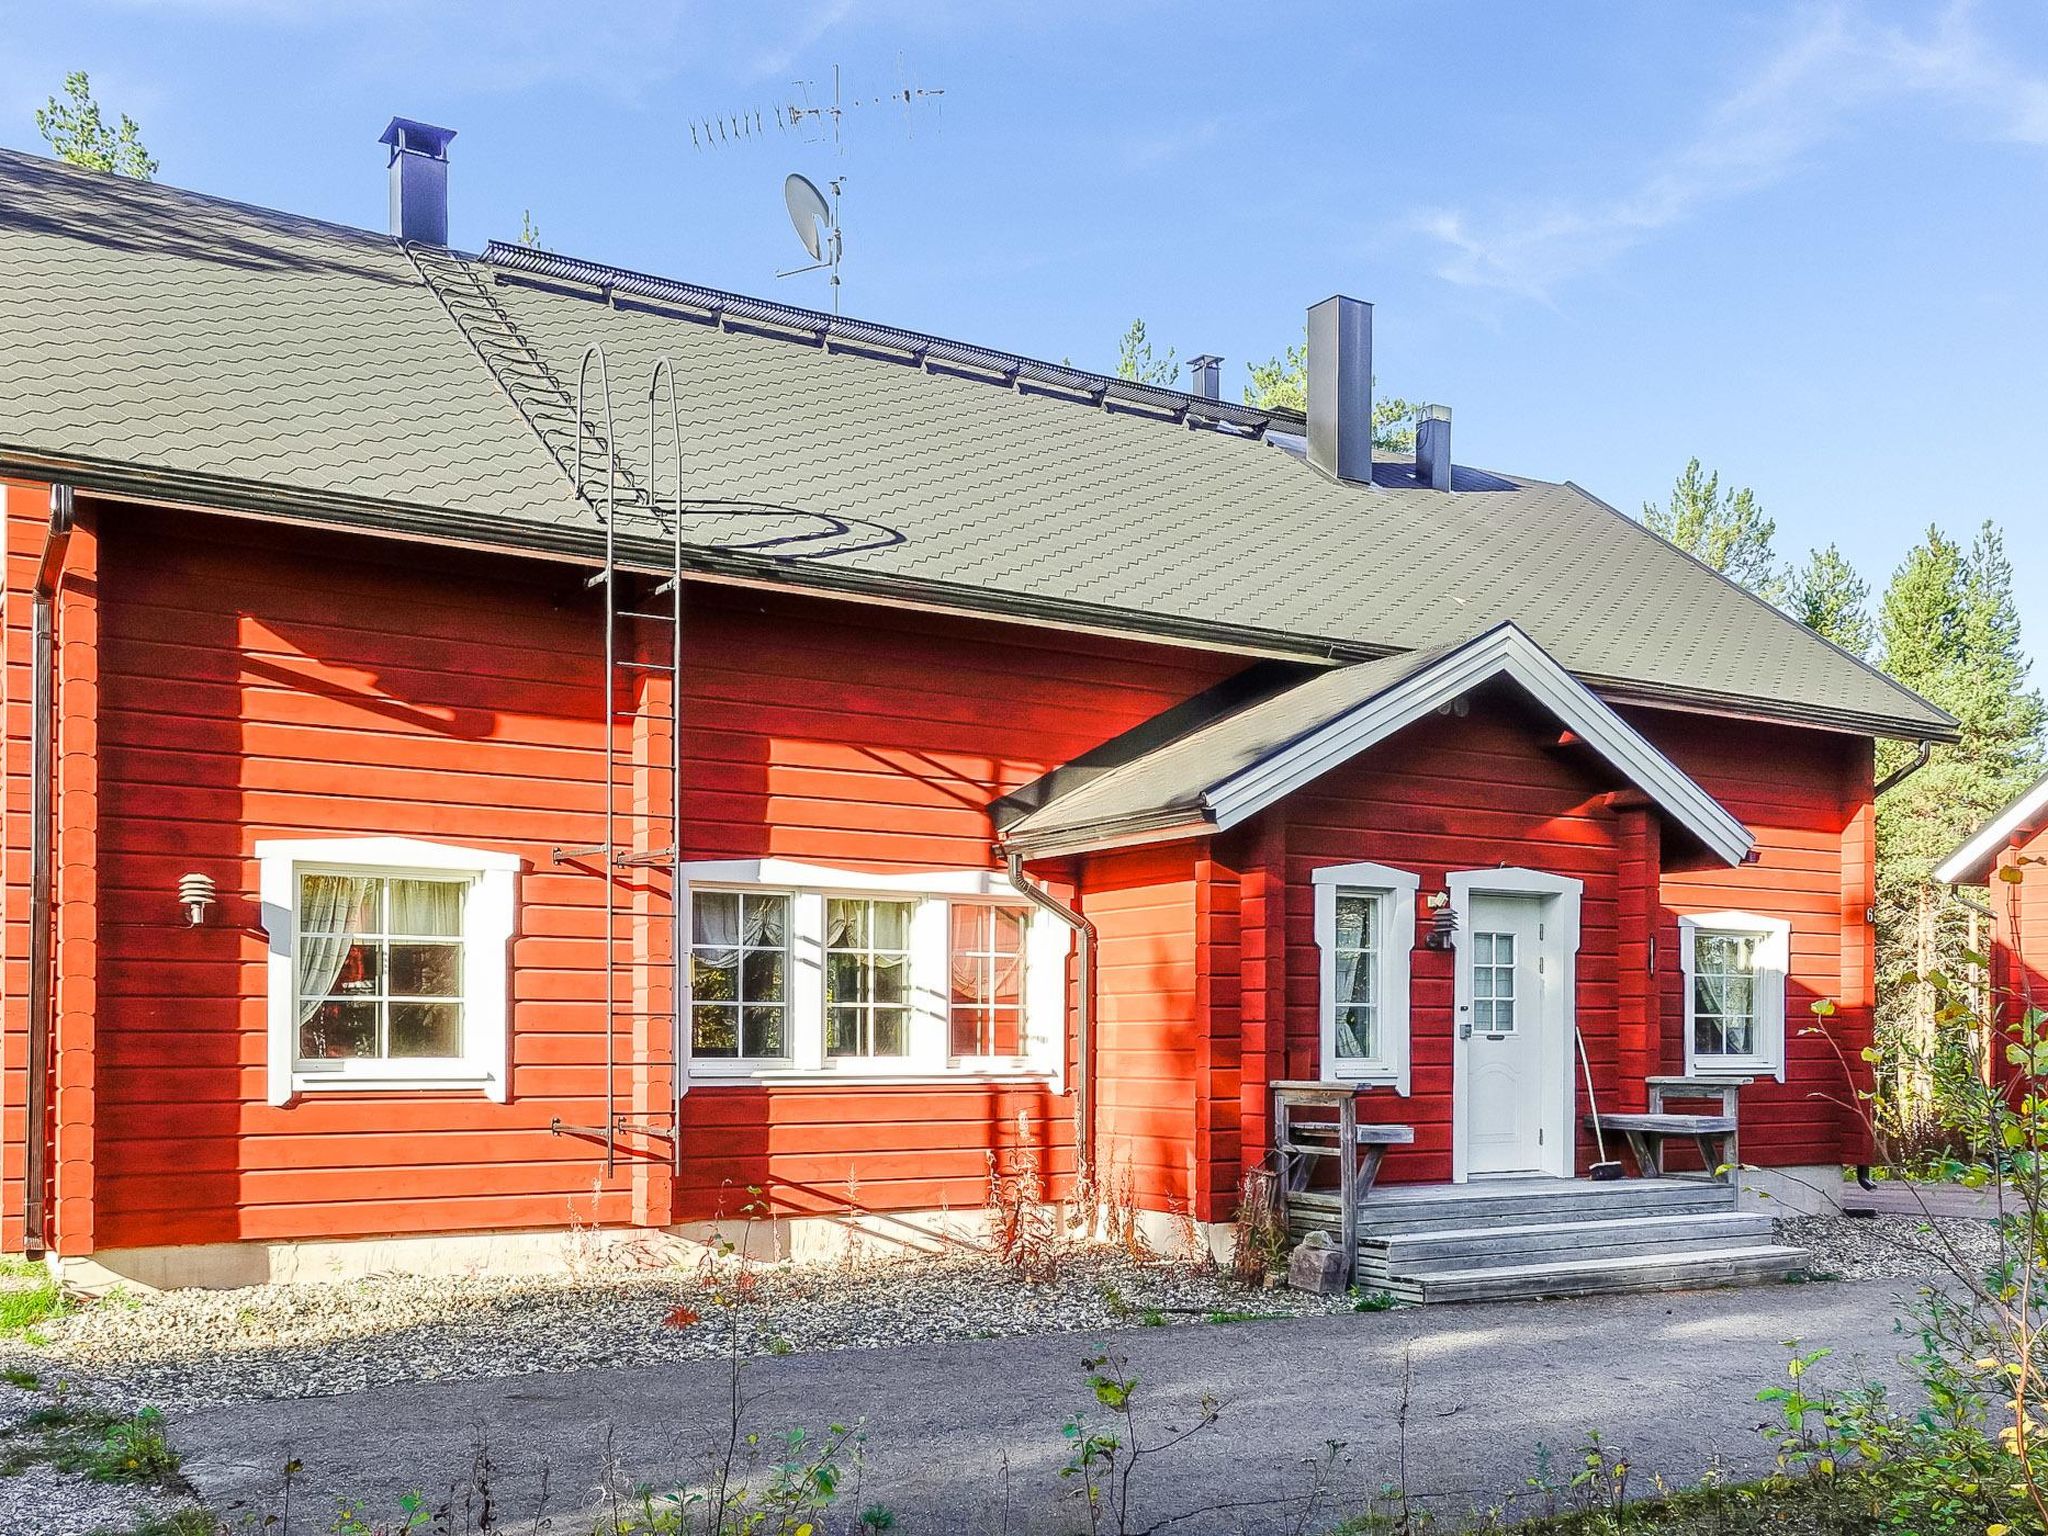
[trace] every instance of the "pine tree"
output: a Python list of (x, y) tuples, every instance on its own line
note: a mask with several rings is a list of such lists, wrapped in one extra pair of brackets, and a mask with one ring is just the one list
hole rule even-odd
[(108, 127), (91, 91), (87, 72), (75, 71), (66, 76), (64, 87), (68, 102), (53, 96), (35, 114), (36, 127), (58, 157), (74, 165), (144, 181), (152, 180), (159, 163), (146, 152), (136, 122), (123, 113), (116, 127)]
[(1698, 458), (1693, 458), (1675, 481), (1666, 509), (1645, 501), (1642, 520), (1653, 531), (1767, 600), (1778, 603), (1786, 597), (1786, 579), (1774, 550), (1776, 522), (1765, 515), (1749, 487), (1723, 493), (1717, 473), (1705, 474)]
[[(2042, 758), (2043, 700), (2029, 687), (2010, 567), (1999, 531), (1986, 522), (1968, 550), (1933, 527), (1900, 565), (1884, 595), (1879, 616), (1883, 665), (1889, 674), (1958, 718), (1960, 741), (1936, 747), (1928, 764), (1878, 802), (1878, 930), (1881, 1034), (1895, 1051), (1926, 1052), (1935, 1042), (1932, 990), (1900, 983), (1907, 973), (1965, 975), (1968, 926), (1966, 916), (1931, 880), (1935, 864), (2037, 776)], [(1912, 749), (1895, 742), (1880, 747), (1878, 769), (1885, 774), (1909, 760)]]
[[(1307, 335), (1301, 343), (1261, 363), (1249, 364), (1250, 382), (1242, 394), (1245, 403), (1261, 409), (1306, 412), (1307, 400)], [(1374, 446), (1383, 451), (1397, 453), (1412, 452), (1415, 446), (1415, 421), (1419, 407), (1401, 396), (1378, 397), (1375, 377), (1372, 415)]]
[(1806, 565), (1794, 578), (1788, 600), (1792, 615), (1816, 633), (1859, 658), (1868, 658), (1875, 644), (1875, 628), (1868, 609), (1870, 588), (1833, 543), (1824, 548), (1811, 551)]
[(1136, 318), (1120, 340), (1116, 373), (1118, 377), (1144, 384), (1172, 388), (1178, 383), (1175, 350), (1169, 347), (1163, 356), (1156, 355), (1148, 337), (1146, 323), (1142, 318)]

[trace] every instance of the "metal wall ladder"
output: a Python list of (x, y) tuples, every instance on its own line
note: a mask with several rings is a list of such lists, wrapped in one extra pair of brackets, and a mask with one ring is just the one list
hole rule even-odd
[[(603, 349), (593, 344), (583, 354), (574, 409), (583, 420), (593, 371), (602, 397), (602, 427), (575, 433), (574, 484), (604, 522), (604, 564), (586, 583), (601, 596), (604, 630), (603, 841), (593, 846), (555, 848), (554, 863), (594, 869), (604, 880), (605, 1114), (600, 1126), (552, 1122), (553, 1132), (602, 1139), (607, 1179), (617, 1171), (623, 1143), (666, 1143), (672, 1166), (680, 1160), (679, 1112), (689, 1055), (687, 949), (682, 907), (681, 700), (684, 613), (680, 425), (672, 364), (665, 355), (654, 362), (648, 383), (648, 490), (657, 485), (663, 403), (675, 458), (675, 497), (665, 516), (652, 494), (631, 519), (666, 535), (667, 569), (663, 575), (621, 568), (619, 534), (629, 511), (622, 501), (607, 361)], [(672, 1090), (653, 1103), (647, 1088), (649, 1059), (663, 1046), (673, 1066)], [(586, 438), (601, 466), (584, 458)], [(664, 870), (669, 884), (664, 893), (654, 883)]]

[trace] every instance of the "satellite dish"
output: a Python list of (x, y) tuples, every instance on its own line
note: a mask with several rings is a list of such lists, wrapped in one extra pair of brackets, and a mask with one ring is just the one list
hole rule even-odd
[(796, 232), (813, 261), (825, 261), (826, 241), (833, 235), (833, 219), (830, 204), (814, 183), (802, 175), (791, 173), (785, 180), (785, 199), (789, 215)]

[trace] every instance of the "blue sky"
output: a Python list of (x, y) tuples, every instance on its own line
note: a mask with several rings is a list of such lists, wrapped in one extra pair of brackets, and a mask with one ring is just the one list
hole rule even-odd
[[(395, 112), (455, 127), (451, 196), (457, 244), (514, 237), (528, 208), (550, 248), (801, 303), (825, 303), (819, 279), (772, 276), (802, 259), (781, 209), (785, 172), (846, 176), (846, 312), (1082, 364), (1108, 366), (1129, 319), (1144, 315), (1158, 343), (1224, 354), (1233, 393), (1246, 363), (1298, 338), (1306, 305), (1336, 290), (1373, 300), (1381, 388), (1454, 406), (1459, 460), (1575, 481), (1628, 510), (1663, 492), (1690, 454), (1758, 492), (1790, 557), (1835, 539), (1876, 586), (1930, 521), (1962, 534), (1988, 515), (2007, 529), (2032, 647), (2048, 647), (2048, 494), (2028, 470), (2048, 421), (2048, 6), (1444, 2), (1221, 6), (1153, 3), (587, 5), (417, 0), (0, 0), (0, 143), (38, 148), (32, 112), (69, 69), (88, 68), (102, 102), (139, 118), (166, 182), (378, 228), (386, 216), (380, 129)], [(792, 134), (696, 153), (689, 122), (827, 91), (835, 62), (851, 98), (869, 98), (907, 81), (944, 87), (937, 111), (863, 107), (851, 114), (842, 152)]]

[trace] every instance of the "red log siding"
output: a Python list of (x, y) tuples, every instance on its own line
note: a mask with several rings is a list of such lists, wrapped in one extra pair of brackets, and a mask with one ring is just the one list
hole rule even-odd
[(1083, 861), (1081, 909), (1097, 930), (1095, 1057), (1097, 1089), (1097, 1174), (1106, 1184), (1129, 1185), (1147, 1209), (1188, 1208), (1192, 1198), (1196, 1131), (1197, 883), (1194, 846), (1180, 842), (1101, 854)]
[(0, 607), (0, 711), (4, 711), (4, 795), (0, 795), (0, 875), (4, 875), (4, 924), (0, 924), (0, 1251), (19, 1252), (23, 1243), (23, 1187), (26, 1135), (26, 1012), (31, 790), (29, 768), (31, 648), (30, 597), (47, 516), (47, 488), (0, 481), (0, 540), (4, 540), (4, 607)]
[[(600, 1186), (590, 1144), (547, 1134), (549, 1119), (593, 1123), (603, 1090), (599, 890), (594, 876), (552, 867), (551, 848), (601, 840), (599, 618), (576, 570), (116, 507), (106, 514), (100, 853), (97, 1247), (283, 1238), (690, 1219), (737, 1210), (759, 1186), (779, 1209), (824, 1211), (978, 1206), (991, 1153), (1025, 1143), (1055, 1172), (1071, 1164), (1068, 1103), (1035, 1088), (971, 1083), (857, 1088), (699, 1087), (685, 1100), (685, 1162), (672, 1196), (653, 1169)], [(890, 871), (989, 865), (988, 800), (1234, 671), (1228, 658), (775, 594), (693, 589), (684, 716), (691, 858), (775, 856)], [(264, 1103), (266, 974), (251, 852), (258, 837), (410, 835), (504, 849), (527, 859), (513, 960), (512, 1103), (455, 1095), (321, 1095), (280, 1110)], [(215, 874), (224, 902), (207, 929), (183, 928), (171, 893), (188, 868)], [(658, 1099), (660, 1083), (626, 1077), (627, 1095)]]
[[(1857, 1159), (1859, 1144), (1838, 1101), (1850, 1094), (1845, 1070), (1862, 1071), (1857, 1054), (1868, 1040), (1870, 1009), (1869, 840), (1870, 744), (1867, 740), (1794, 728), (1750, 724), (1740, 729), (1699, 717), (1643, 712), (1634, 719), (1644, 733), (1746, 826), (1758, 841), (1759, 861), (1746, 867), (1666, 871), (1663, 886), (1665, 917), (1659, 936), (1663, 1026), (1662, 1071), (1680, 1071), (1684, 1063), (1684, 1002), (1678, 956), (1678, 915), (1729, 909), (1751, 911), (1789, 921), (1791, 961), (1785, 1000), (1787, 1080), (1760, 1079), (1743, 1094), (1743, 1157), (1749, 1161), (1780, 1165), (1824, 1164)], [(1843, 1006), (1824, 1034), (1811, 1008), (1825, 998)]]

